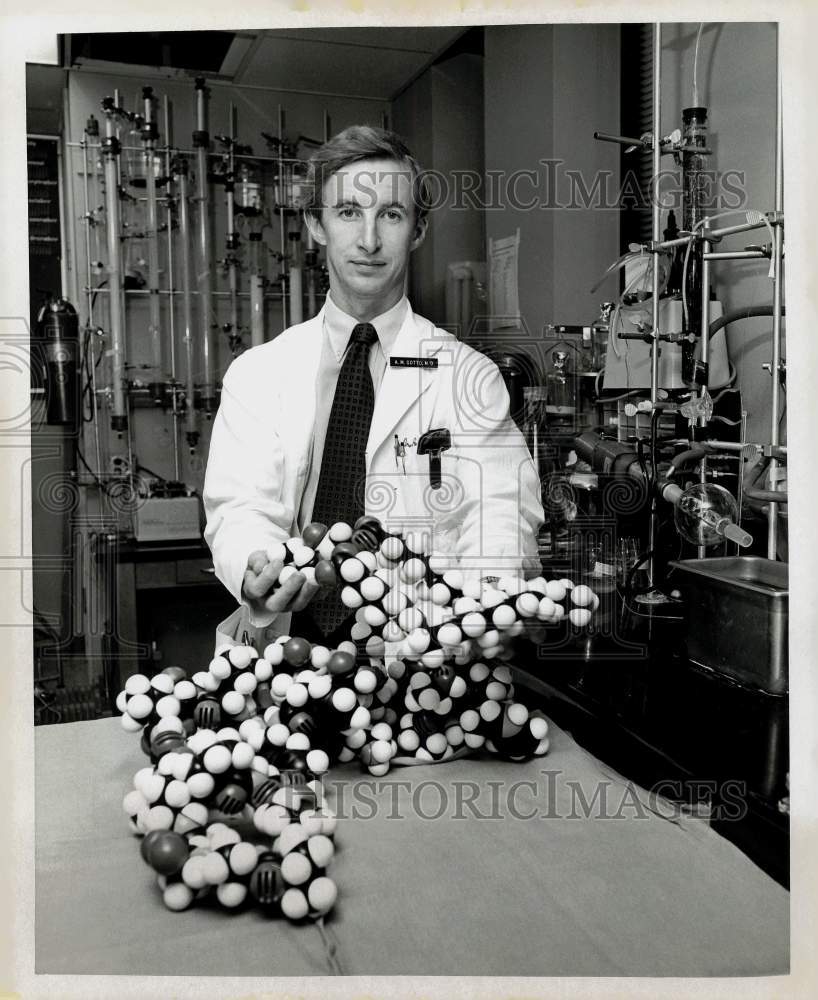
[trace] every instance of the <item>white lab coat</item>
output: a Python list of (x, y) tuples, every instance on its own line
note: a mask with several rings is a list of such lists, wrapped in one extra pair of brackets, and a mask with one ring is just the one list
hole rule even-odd
[[(395, 341), (391, 358), (436, 358), (437, 368), (394, 367), (388, 364), (377, 396), (366, 453), (367, 479), (366, 512), (379, 518), (390, 531), (423, 533), (426, 550), (445, 555), (468, 576), (523, 574), (528, 567), (538, 572), (536, 532), (543, 519), (539, 481), (522, 435), (509, 416), (509, 396), (497, 367), (484, 356), (407, 308), (406, 316)], [(239, 604), (249, 553), (296, 534), (301, 499), (310, 468), (317, 370), (321, 354), (323, 309), (316, 317), (237, 357), (224, 376), (220, 406), (214, 422), (204, 488), (205, 538), (211, 548), (216, 574)], [(218, 627), (217, 640), (239, 640), (245, 628), (259, 649), (289, 627), (289, 613), (252, 619), (244, 606)], [(441, 428), (451, 431), (452, 447), (441, 455), (441, 488), (431, 489), (428, 456), (417, 454), (416, 441), (424, 431)], [(404, 463), (396, 455), (395, 435), (407, 444)]]

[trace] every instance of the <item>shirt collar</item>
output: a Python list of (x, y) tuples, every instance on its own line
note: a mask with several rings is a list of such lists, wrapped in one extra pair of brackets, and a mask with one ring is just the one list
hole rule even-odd
[[(326, 294), (324, 314), (324, 327), (327, 332), (332, 350), (339, 363), (341, 362), (353, 329), (359, 321), (342, 310), (333, 302), (330, 292)], [(376, 329), (381, 349), (385, 357), (389, 357), (405, 317), (409, 299), (404, 295), (394, 306), (384, 313), (374, 318), (371, 323)]]

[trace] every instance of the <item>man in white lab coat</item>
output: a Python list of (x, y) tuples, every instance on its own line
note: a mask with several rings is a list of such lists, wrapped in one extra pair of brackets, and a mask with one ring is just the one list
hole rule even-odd
[[(299, 572), (273, 590), (281, 565), (267, 559), (269, 545), (298, 533), (311, 520), (336, 384), (353, 327), (370, 322), (378, 335), (367, 359), (374, 389), (374, 405), (365, 456), (366, 475), (365, 510), (392, 530), (422, 535), (425, 545), (471, 576), (480, 578), (538, 573), (536, 533), (543, 518), (538, 478), (521, 434), (509, 415), (509, 397), (498, 370), (490, 360), (416, 314), (405, 297), (409, 259), (426, 234), (428, 196), (420, 168), (398, 136), (380, 129), (354, 125), (325, 144), (313, 158), (305, 221), (315, 241), (325, 247), (331, 288), (319, 315), (236, 357), (225, 375), (219, 410), (214, 423), (204, 489), (207, 522), (205, 537), (212, 550), (216, 574), (241, 606), (218, 630), (232, 640), (247, 630), (258, 645), (290, 630), (290, 614), (307, 608), (319, 588)], [(418, 441), (428, 431), (439, 431), (449, 446), (437, 456), (419, 453)]]

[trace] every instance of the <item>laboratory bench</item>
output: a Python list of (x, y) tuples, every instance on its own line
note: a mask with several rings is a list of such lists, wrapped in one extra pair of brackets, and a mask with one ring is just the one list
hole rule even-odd
[[(36, 802), (35, 964), (37, 973), (83, 974), (281, 976), (310, 975), (662, 976), (781, 976), (789, 971), (789, 896), (786, 877), (786, 818), (775, 811), (786, 770), (786, 698), (764, 699), (700, 674), (665, 648), (582, 641), (567, 629), (556, 643), (521, 644), (514, 662), (516, 697), (550, 720), (548, 754), (516, 764), (488, 754), (394, 769), (381, 779), (363, 773), (357, 762), (333, 766), (324, 783), (339, 816), (336, 854), (329, 872), (339, 887), (338, 903), (321, 927), (268, 919), (255, 910), (232, 915), (207, 902), (178, 914), (166, 910), (120, 805), (136, 771), (146, 763), (137, 736), (125, 732), (117, 718), (39, 727), (35, 734)], [(195, 546), (138, 547), (119, 564), (130, 568), (141, 592), (168, 601), (172, 585), (197, 597), (222, 589), (209, 584), (178, 587), (179, 561), (206, 559)], [(736, 802), (723, 794), (726, 781), (744, 781), (747, 816), (741, 821), (714, 819), (717, 809)], [(716, 781), (707, 810), (687, 802), (693, 781)], [(212, 648), (213, 613), (199, 611)]]
[(667, 976), (780, 976), (789, 972), (789, 893), (699, 817), (685, 815), (626, 779), (583, 748), (552, 719), (548, 754), (519, 764), (488, 755), (392, 770), (375, 780), (353, 763), (333, 767), (324, 783), (338, 816), (335, 856), (328, 872), (338, 885), (340, 898), (322, 927), (268, 919), (256, 910), (231, 914), (205, 903), (178, 914), (164, 908), (150, 868), (143, 861), (120, 804), (135, 772), (145, 764), (138, 738), (113, 718), (42, 727), (35, 732), (35, 971), (40, 974), (214, 975), (282, 977), (300, 975)]

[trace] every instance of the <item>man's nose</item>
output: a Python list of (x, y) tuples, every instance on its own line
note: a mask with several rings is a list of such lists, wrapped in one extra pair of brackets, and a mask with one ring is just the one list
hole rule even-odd
[(364, 215), (359, 232), (358, 237), (359, 245), (361, 249), (370, 254), (375, 253), (380, 248), (381, 242), (379, 233), (377, 216), (373, 215)]

